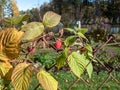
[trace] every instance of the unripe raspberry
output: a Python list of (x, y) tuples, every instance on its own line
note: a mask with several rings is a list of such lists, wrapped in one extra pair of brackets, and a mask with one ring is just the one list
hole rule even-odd
[(72, 52), (70, 48), (68, 51), (68, 54), (71, 54)]
[(32, 46), (28, 46), (27, 51), (28, 49), (28, 52), (32, 53), (32, 54), (36, 52), (36, 48)]
[(27, 52), (31, 52), (33, 50), (33, 46), (28, 46), (27, 50), (29, 51)]

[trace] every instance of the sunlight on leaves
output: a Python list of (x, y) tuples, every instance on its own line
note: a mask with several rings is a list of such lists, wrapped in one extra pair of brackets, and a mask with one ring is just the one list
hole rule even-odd
[(69, 28), (64, 28), (64, 30), (66, 30), (70, 32), (73, 32), (75, 34), (76, 33), (75, 29)]
[(88, 29), (86, 28), (82, 28), (78, 31), (81, 32), (82, 34), (86, 34), (84, 33), (88, 32)]
[(60, 21), (61, 17), (61, 16), (51, 11), (49, 11), (46, 13), (45, 14), (43, 18), (43, 23), (45, 26), (52, 27), (56, 26)]
[(64, 42), (65, 46), (68, 46), (74, 43), (76, 39), (76, 37), (74, 36), (68, 36), (70, 37), (66, 38)]
[(80, 32), (77, 33), (78, 36), (87, 40), (86, 36)]
[(93, 71), (93, 67), (92, 63), (89, 63), (89, 60), (86, 59), (85, 61), (87, 66), (86, 69), (89, 76), (90, 79)]
[(83, 34), (84, 34), (89, 31), (88, 30), (87, 28), (82, 28), (74, 27), (76, 31), (81, 32)]
[(85, 47), (88, 51), (92, 52), (93, 51), (91, 46), (88, 44), (86, 44)]
[(31, 79), (32, 72), (30, 67), (30, 63), (21, 63), (17, 65), (13, 71), (11, 79), (12, 79), (12, 83), (15, 89), (16, 90), (28, 90), (28, 89)]
[(29, 15), (25, 14), (23, 15), (17, 16), (6, 18), (4, 20), (5, 25), (7, 26), (18, 25), (22, 25), (23, 23), (23, 21), (27, 21), (29, 19)]
[(58, 83), (49, 73), (42, 69), (41, 69), (37, 75), (37, 77), (39, 81), (39, 82), (45, 90), (57, 90)]
[(20, 40), (24, 32), (20, 31), (16, 30), (18, 29), (12, 28), (7, 28), (6, 30), (2, 30), (0, 33), (1, 37), (0, 35), (0, 58), (1, 60), (5, 60), (6, 61), (8, 59), (13, 59), (18, 57), (20, 50)]
[(20, 30), (25, 32), (22, 38), (22, 41), (28, 41), (33, 39), (39, 36), (43, 33), (44, 27), (44, 25), (42, 23), (38, 22), (33, 22), (29, 23), (21, 27), (23, 28)]
[(72, 52), (72, 53), (68, 58), (68, 64), (74, 74), (80, 78), (81, 74), (84, 72), (86, 64), (85, 61), (85, 56), (80, 54), (76, 52)]
[(8, 62), (1, 62), (0, 60), (0, 76), (3, 77), (7, 74), (12, 67), (12, 65)]
[(18, 16), (19, 14), (19, 10), (17, 5), (15, 1), (16, 0), (10, 0), (11, 7), (13, 15), (14, 16)]

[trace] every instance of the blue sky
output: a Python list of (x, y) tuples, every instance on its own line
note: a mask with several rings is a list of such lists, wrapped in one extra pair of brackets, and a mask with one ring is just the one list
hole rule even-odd
[(43, 4), (45, 2), (49, 2), (51, 0), (16, 0), (19, 10), (25, 10), (30, 9), (36, 7), (40, 7), (42, 3)]

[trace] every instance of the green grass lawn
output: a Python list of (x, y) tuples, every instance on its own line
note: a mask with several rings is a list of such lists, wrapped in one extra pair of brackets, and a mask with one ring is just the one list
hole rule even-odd
[[(89, 87), (82, 81), (81, 80), (72, 87), (71, 90), (97, 90), (97, 89), (105, 79), (107, 76), (108, 75), (107, 72), (103, 71), (99, 73), (99, 74), (98, 76), (95, 72), (92, 74), (92, 78), (90, 80), (87, 75), (83, 74), (85, 75), (82, 75), (82, 78), (88, 81), (90, 85), (90, 87)], [(77, 81), (77, 77), (72, 73), (68, 71), (69, 72), (61, 71), (59, 72), (52, 73), (53, 76), (58, 80), (59, 84), (59, 90), (68, 90), (68, 89), (72, 84), (76, 79)], [(120, 90), (120, 84), (116, 83), (111, 77), (110, 81), (109, 79), (108, 82), (103, 86), (101, 90)], [(37, 81), (35, 77), (34, 77), (31, 83), (31, 85), (29, 89), (29, 90), (33, 90), (35, 86), (37, 86), (38, 81)], [(114, 72), (113, 75), (116, 79), (120, 81), (120, 72)], [(40, 86), (37, 90), (43, 90)]]
[(107, 49), (111, 49), (112, 50), (118, 54), (120, 54), (120, 47), (114, 46), (108, 46), (104, 47)]
[[(81, 77), (84, 79), (88, 82), (90, 86), (89, 87), (81, 80), (72, 87), (71, 90), (97, 90), (98, 88), (107, 77), (108, 75), (106, 71), (101, 71), (97, 76), (96, 72), (93, 72), (92, 77), (90, 78), (88, 78), (88, 76), (85, 72)], [(57, 72), (51, 73), (56, 79), (56, 81), (57, 79), (59, 84), (58, 87), (59, 89), (57, 90), (68, 90), (68, 89), (74, 82), (75, 80), (76, 82), (77, 78), (72, 72), (68, 71), (59, 70), (61, 71)], [(111, 77), (106, 84), (100, 89), (103, 90), (120, 90), (120, 83), (119, 84), (115, 82), (115, 79), (114, 81)], [(40, 54), (42, 55), (35, 57), (39, 59), (38, 61), (39, 61), (43, 60), (44, 62), (47, 61), (47, 62), (50, 61), (48, 62), (54, 61), (54, 59), (50, 59), (51, 57), (53, 58), (54, 53), (53, 56), (51, 52), (49, 55), (49, 53), (47, 54)], [(29, 90), (34, 90), (34, 88), (38, 85), (38, 81), (35, 76), (32, 80), (31, 84), (29, 88)], [(108, 49), (112, 49), (116, 54), (119, 54), (120, 52), (120, 48), (115, 46), (108, 46), (104, 48)], [(112, 75), (120, 82), (120, 72), (113, 72)], [(43, 90), (42, 87), (39, 86), (37, 90)], [(43, 57), (45, 58), (42, 58)]]

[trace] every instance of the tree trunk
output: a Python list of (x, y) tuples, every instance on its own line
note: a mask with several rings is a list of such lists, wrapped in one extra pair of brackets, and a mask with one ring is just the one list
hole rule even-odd
[(3, 6), (0, 6), (0, 10), (1, 8), (0, 13), (0, 20), (3, 20), (4, 16), (4, 10)]

